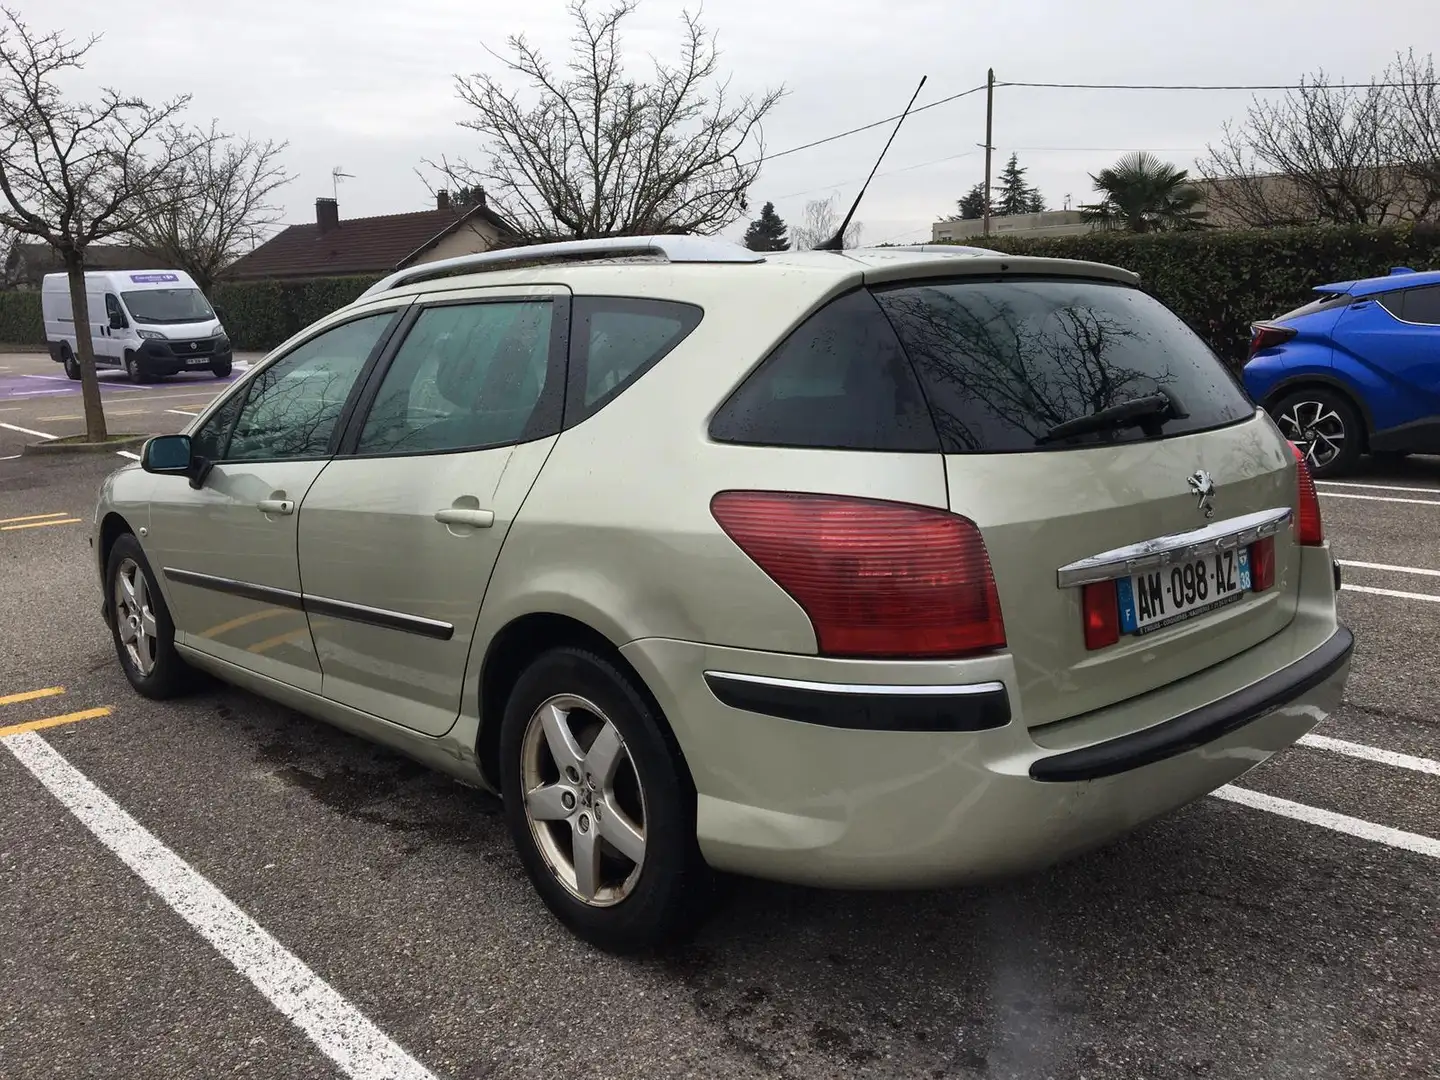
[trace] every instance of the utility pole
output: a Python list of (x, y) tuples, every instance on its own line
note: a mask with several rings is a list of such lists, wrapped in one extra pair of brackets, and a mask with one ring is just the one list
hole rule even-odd
[(992, 67), (987, 72), (986, 124), (985, 139), (985, 167), (983, 228), (983, 236), (988, 237), (990, 233), (991, 201), (991, 166), (992, 150), (993, 100), (995, 81), (995, 75)]

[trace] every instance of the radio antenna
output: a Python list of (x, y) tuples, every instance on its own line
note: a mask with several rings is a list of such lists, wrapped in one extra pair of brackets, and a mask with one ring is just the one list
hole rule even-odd
[(835, 234), (827, 240), (817, 245), (814, 250), (841, 252), (844, 247), (844, 234), (867, 191), (868, 187), (904, 120), (908, 116), (921, 89), (929, 76), (923, 76), (905, 110), (900, 116), (892, 133), (855, 200)]

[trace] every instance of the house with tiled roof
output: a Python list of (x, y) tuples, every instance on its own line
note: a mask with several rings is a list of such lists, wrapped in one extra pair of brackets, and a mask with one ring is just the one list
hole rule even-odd
[(341, 220), (335, 198), (317, 198), (315, 222), (290, 226), (231, 265), (224, 273), (227, 280), (303, 279), (352, 275), (387, 274), (403, 267), (487, 250), (516, 235), (513, 226), (487, 206), (483, 190), (461, 202), (450, 198), (447, 191), (439, 191), (434, 210)]

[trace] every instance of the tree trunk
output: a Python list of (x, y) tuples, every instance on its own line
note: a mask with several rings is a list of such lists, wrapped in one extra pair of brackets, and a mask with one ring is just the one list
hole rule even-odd
[(69, 286), (76, 337), (76, 357), (80, 370), (87, 441), (99, 442), (107, 439), (107, 430), (95, 364), (91, 322), (86, 292), (82, 252), (69, 250), (63, 253)]

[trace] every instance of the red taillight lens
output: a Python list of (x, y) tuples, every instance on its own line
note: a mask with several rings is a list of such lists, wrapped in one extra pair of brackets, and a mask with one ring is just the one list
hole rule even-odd
[(1321, 546), (1324, 542), (1324, 532), (1317, 489), (1302, 450), (1292, 442), (1291, 445), (1297, 463), (1298, 493), (1297, 537), (1301, 546)]
[(1087, 650), (1095, 650), (1114, 644), (1119, 640), (1120, 628), (1117, 589), (1114, 580), (1084, 585), (1083, 590), (1083, 606), (1085, 642)]
[(711, 499), (711, 513), (731, 539), (802, 607), (813, 623), (820, 652), (831, 656), (913, 658), (957, 657), (1003, 648), (1006, 642), (999, 600), (986, 547), (974, 522), (948, 512), (904, 504), (850, 497), (784, 492), (726, 491)]
[(1274, 586), (1275, 576), (1275, 551), (1274, 536), (1263, 538), (1249, 546), (1249, 556), (1251, 588), (1254, 592), (1264, 591)]
[(1284, 326), (1263, 324), (1252, 324), (1252, 335), (1247, 359), (1265, 349), (1275, 347), (1295, 337), (1298, 331), (1293, 328)]

